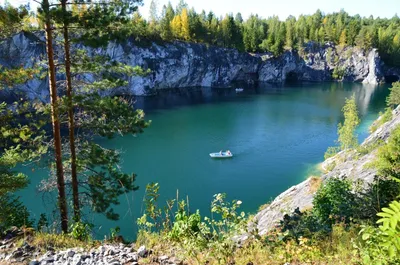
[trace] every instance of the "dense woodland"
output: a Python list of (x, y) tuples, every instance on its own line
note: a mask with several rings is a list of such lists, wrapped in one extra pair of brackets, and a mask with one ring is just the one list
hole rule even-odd
[[(252, 15), (244, 21), (240, 12), (235, 15), (227, 14), (223, 17), (219, 17), (211, 11), (207, 12), (203, 10), (199, 13), (182, 1), (175, 8), (170, 3), (166, 6), (157, 6), (157, 2), (153, 0), (150, 6), (150, 12), (148, 21), (138, 12), (133, 13), (130, 23), (126, 24), (120, 39), (123, 39), (128, 35), (134, 36), (135, 40), (140, 42), (157, 41), (172, 41), (177, 40), (207, 44), (236, 49), (249, 52), (270, 52), (277, 56), (285, 50), (292, 49), (302, 50), (304, 44), (310, 42), (321, 44), (329, 42), (342, 46), (358, 46), (364, 49), (377, 48), (384, 61), (389, 65), (400, 66), (400, 19), (396, 14), (390, 19), (384, 18), (362, 17), (358, 15), (351, 16), (343, 10), (328, 15), (319, 10), (311, 15), (302, 15), (297, 18), (292, 15), (282, 22), (277, 16), (265, 18), (256, 15)], [(0, 7), (0, 25), (4, 30), (0, 33), (0, 37), (4, 37), (23, 28), (27, 30), (35, 28), (35, 18), (30, 16), (26, 7), (14, 8), (10, 6)], [(75, 6), (76, 12), (83, 12), (86, 6)]]
[[(247, 20), (243, 19), (240, 12), (235, 15), (227, 14), (223, 17), (219, 17), (211, 11), (209, 12), (203, 11), (199, 13), (182, 1), (174, 8), (170, 3), (166, 6), (159, 7), (154, 0), (150, 4), (150, 12), (148, 21), (138, 12), (133, 13), (130, 23), (126, 24), (126, 28), (123, 32), (122, 39), (128, 35), (133, 35), (136, 41), (172, 41), (177, 40), (207, 44), (236, 49), (249, 52), (270, 52), (277, 56), (285, 50), (292, 49), (302, 50), (304, 44), (310, 42), (321, 44), (329, 42), (342, 46), (358, 46), (364, 49), (378, 48), (383, 60), (389, 65), (400, 66), (400, 19), (396, 14), (390, 19), (384, 18), (362, 17), (358, 15), (351, 16), (343, 10), (328, 15), (319, 10), (311, 15), (302, 15), (297, 18), (292, 15), (282, 22), (277, 16), (265, 18), (252, 14)], [(5, 29), (0, 33), (0, 37), (4, 37), (23, 28), (27, 30), (35, 28), (35, 18), (30, 16), (26, 7), (14, 8), (10, 6), (0, 7), (0, 26)], [(75, 6), (76, 12), (83, 12), (86, 6)]]

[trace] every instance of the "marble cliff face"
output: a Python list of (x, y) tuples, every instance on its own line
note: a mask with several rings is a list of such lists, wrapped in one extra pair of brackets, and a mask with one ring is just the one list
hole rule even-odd
[[(301, 53), (294, 51), (287, 51), (277, 58), (267, 54), (252, 54), (241, 52), (236, 50), (191, 43), (178, 42), (158, 44), (154, 43), (144, 47), (136, 44), (134, 41), (128, 40), (124, 43), (110, 43), (104, 48), (88, 48), (81, 45), (76, 45), (72, 48), (86, 49), (89, 54), (101, 54), (108, 55), (113, 59), (132, 66), (139, 66), (152, 71), (147, 76), (141, 77), (137, 76), (129, 77), (129, 86), (114, 89), (112, 93), (118, 94), (141, 95), (152, 94), (159, 89), (186, 87), (228, 87), (237, 82), (244, 82), (250, 84), (256, 84), (260, 82), (281, 83), (289, 80), (300, 81), (326, 81), (337, 80), (375, 84), (385, 81), (386, 72), (399, 77), (400, 70), (386, 68), (382, 62), (376, 49), (365, 51), (355, 47), (341, 48), (328, 43), (322, 46), (310, 43), (306, 45)], [(45, 55), (45, 46), (43, 34), (22, 32), (0, 43), (0, 64), (6, 67), (25, 66), (32, 66)], [(45, 100), (48, 95), (47, 79), (30, 81), (18, 89), (26, 92), (27, 97)]]

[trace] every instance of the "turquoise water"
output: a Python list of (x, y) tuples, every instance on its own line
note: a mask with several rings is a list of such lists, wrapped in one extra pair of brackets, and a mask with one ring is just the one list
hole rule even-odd
[[(322, 84), (292, 85), (281, 87), (261, 87), (238, 94), (232, 89), (224, 89), (180, 90), (167, 92), (155, 97), (137, 99), (137, 106), (145, 109), (149, 120), (153, 120), (151, 125), (142, 135), (119, 137), (113, 140), (102, 140), (105, 146), (119, 148), (123, 151), (123, 170), (138, 174), (137, 183), (140, 187), (139, 191), (121, 197), (121, 204), (116, 208), (122, 217), (118, 222), (106, 221), (102, 216), (90, 215), (86, 217), (97, 225), (95, 231), (97, 237), (102, 237), (110, 232), (110, 228), (120, 226), (122, 235), (128, 238), (134, 237), (136, 229), (135, 221), (140, 215), (145, 184), (157, 181), (160, 185), (160, 202), (176, 197), (177, 189), (181, 198), (188, 196), (191, 209), (200, 209), (203, 214), (209, 214), (209, 207), (213, 194), (223, 192), (227, 193), (229, 199), (239, 199), (243, 201), (243, 210), (254, 213), (260, 205), (266, 203), (289, 187), (299, 183), (311, 174), (316, 174), (315, 165), (321, 161), (328, 146), (333, 145), (336, 138), (337, 125), (341, 120), (341, 111), (345, 98), (355, 94), (361, 117), (362, 123), (358, 130), (360, 141), (367, 136), (368, 127), (385, 105), (384, 100), (388, 93), (387, 86), (376, 87), (352, 84), (324, 83)], [(31, 185), (21, 193), (22, 198), (36, 219), (44, 211), (51, 217), (55, 199), (50, 195), (44, 196), (36, 192), (36, 185), (47, 175), (45, 171), (32, 171), (25, 169), (31, 177)], [(230, 148), (234, 155), (233, 159), (215, 160), (209, 157), (209, 152), (216, 152)]]

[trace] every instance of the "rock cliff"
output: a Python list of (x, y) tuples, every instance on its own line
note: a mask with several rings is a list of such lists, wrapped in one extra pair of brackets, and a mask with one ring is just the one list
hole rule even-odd
[[(76, 44), (74, 48), (86, 48), (88, 53), (109, 55), (113, 59), (134, 66), (138, 65), (146, 69), (151, 69), (151, 73), (145, 77), (130, 77), (128, 87), (115, 89), (114, 94), (122, 93), (132, 95), (140, 95), (153, 94), (159, 89), (185, 87), (228, 87), (240, 81), (250, 84), (261, 82), (279, 83), (291, 80), (302, 81), (323, 81), (338, 80), (376, 84), (384, 81), (385, 74), (384, 67), (376, 50), (365, 51), (357, 48), (340, 48), (328, 43), (323, 46), (310, 43), (301, 52), (289, 51), (278, 57), (256, 54), (243, 53), (233, 49), (228, 49), (198, 44), (179, 42), (158, 44), (154, 43), (144, 47), (128, 39), (125, 43), (111, 43), (105, 48), (90, 49)], [(0, 64), (6, 67), (25, 66), (32, 66), (38, 62), (38, 58), (44, 58), (45, 48), (43, 34), (22, 32), (10, 38), (0, 42)], [(47, 97), (47, 80), (33, 80), (19, 88), (26, 93), (29, 98), (38, 98), (43, 99)], [(388, 69), (392, 77), (396, 78), (400, 77), (400, 72), (395, 69)]]

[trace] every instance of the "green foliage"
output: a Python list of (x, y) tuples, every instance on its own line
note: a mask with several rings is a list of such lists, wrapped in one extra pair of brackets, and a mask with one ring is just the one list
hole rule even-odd
[(328, 235), (331, 230), (331, 225), (319, 221), (319, 219), (310, 211), (302, 212), (297, 208), (294, 212), (290, 214), (286, 214), (280, 222), (279, 227), (281, 234), (281, 240), (286, 241), (294, 240), (299, 244), (302, 238), (322, 238)]
[(7, 229), (12, 226), (20, 227), (24, 226), (26, 227), (30, 227), (33, 225), (33, 221), (30, 219), (30, 215), (26, 207), (20, 202), (19, 197), (14, 196), (10, 194), (4, 194), (0, 196), (0, 235)]
[(381, 212), (377, 214), (380, 218), (376, 223), (381, 224), (379, 227), (382, 232), (383, 232), (380, 237), (382, 240), (381, 246), (386, 249), (388, 253), (390, 258), (394, 258), (400, 254), (400, 202), (396, 201), (392, 201), (394, 202), (390, 203), (388, 208), (383, 208)]
[(340, 150), (340, 147), (334, 146), (336, 147), (328, 147), (327, 151), (325, 152), (324, 157), (325, 160), (336, 155)]
[(387, 106), (384, 113), (380, 112), (379, 113), (379, 119), (374, 122), (370, 127), (369, 129), (370, 133), (372, 133), (374, 132), (385, 123), (391, 120), (392, 120), (393, 116), (392, 112), (392, 108), (388, 107)]
[(234, 200), (231, 203), (225, 202), (226, 194), (216, 194), (211, 204), (211, 209), (212, 217), (205, 217), (203, 222), (201, 216), (198, 210), (193, 214), (189, 213), (184, 201), (178, 202), (178, 211), (175, 216), (175, 220), (171, 231), (168, 235), (169, 239), (178, 242), (186, 250), (189, 255), (194, 256), (198, 253), (207, 249), (212, 257), (226, 264), (233, 255), (236, 245), (232, 238), (233, 236), (243, 232), (246, 224), (245, 214), (243, 212), (239, 213), (238, 210), (242, 202)]
[[(148, 183), (146, 187), (145, 195), (143, 199), (145, 206), (145, 212), (143, 216), (139, 218), (137, 222), (140, 228), (151, 231), (153, 227), (154, 228), (159, 229), (161, 228), (161, 222), (160, 218), (162, 217), (162, 209), (158, 207), (157, 203), (159, 195), (159, 188), (160, 188), (158, 183)], [(149, 217), (150, 221), (147, 220), (147, 217)]]
[(344, 116), (344, 123), (338, 123), (338, 142), (341, 146), (329, 147), (325, 153), (324, 158), (327, 159), (337, 154), (339, 151), (344, 150), (351, 148), (356, 148), (358, 145), (358, 140), (355, 131), (360, 122), (358, 114), (357, 107), (354, 94), (350, 99), (346, 99), (345, 105), (342, 109)]
[(400, 177), (400, 127), (393, 130), (388, 140), (387, 144), (379, 148), (376, 161), (375, 160), (374, 165), (378, 170), (379, 175), (385, 177), (399, 179)]
[[(41, 129), (43, 125), (42, 117), (38, 114), (35, 120), (32, 119), (32, 114), (30, 111), (32, 107), (32, 102), (22, 100), (9, 104), (2, 102), (0, 104), (0, 232), (10, 226), (31, 226), (32, 222), (29, 218), (29, 214), (26, 208), (21, 203), (18, 197), (13, 196), (12, 193), (23, 188), (28, 184), (28, 180), (27, 176), (15, 170), (16, 164), (28, 161), (32, 161), (40, 156), (47, 151), (47, 147), (41, 144), (45, 137), (44, 131)], [(34, 76), (37, 72), (36, 70), (19, 68), (13, 69), (5, 69), (0, 67), (0, 90), (6, 87), (11, 89), (13, 85), (22, 84)]]
[(346, 99), (346, 102), (342, 110), (344, 117), (344, 123), (339, 123), (338, 128), (338, 141), (340, 145), (342, 150), (357, 147), (358, 145), (357, 135), (355, 133), (355, 128), (359, 125), (360, 121), (358, 114), (357, 107), (354, 94), (350, 99)]
[(78, 154), (77, 160), (78, 170), (82, 176), (86, 176), (86, 180), (84, 181), (87, 192), (85, 193), (87, 197), (91, 202), (90, 207), (91, 205), (92, 210), (98, 213), (104, 213), (108, 219), (117, 220), (120, 216), (114, 212), (112, 205), (116, 205), (120, 204), (119, 196), (138, 189), (138, 188), (134, 183), (136, 176), (135, 174), (128, 174), (121, 172), (119, 167), (120, 161), (120, 154), (114, 150), (104, 148), (97, 144), (90, 142), (86, 142)]
[(394, 107), (400, 104), (400, 82), (396, 82), (392, 84), (392, 88), (390, 88), (390, 93), (387, 99), (387, 105), (393, 107)]
[[(147, 22), (137, 11), (137, 7), (142, 4), (142, 0), (128, 0), (126, 1), (111, 1), (106, 5), (98, 5), (92, 1), (81, 1), (78, 5), (74, 5), (69, 13), (69, 23), (77, 26), (75, 30), (79, 33), (75, 35), (74, 41), (97, 47), (106, 45), (109, 40), (124, 41), (132, 35), (137, 44), (148, 44), (152, 41), (172, 41), (177, 39), (181, 40), (235, 48), (249, 52), (270, 52), (278, 56), (286, 49), (294, 48), (301, 50), (304, 44), (310, 42), (317, 44), (323, 44), (331, 42), (342, 47), (349, 45), (356, 45), (364, 49), (378, 48), (380, 54), (385, 63), (392, 66), (400, 66), (400, 24), (396, 15), (392, 19), (351, 16), (343, 10), (329, 14), (324, 14), (318, 10), (313, 15), (302, 15), (297, 18), (291, 16), (285, 21), (281, 21), (275, 16), (266, 19), (252, 14), (247, 20), (243, 20), (241, 15), (234, 18), (230, 13), (217, 18), (211, 11), (207, 15), (204, 10), (199, 13), (185, 3), (179, 5), (174, 9), (170, 2), (162, 7), (161, 16), (158, 16), (156, 2), (152, 1), (149, 18)], [(6, 5), (0, 8), (0, 28), (4, 28), (0, 38), (8, 36), (22, 29), (31, 30), (35, 27), (26, 7), (17, 8)], [(60, 22), (61, 8), (54, 8), (50, 11), (56, 18), (56, 23)]]
[(360, 145), (360, 146), (356, 148), (357, 153), (363, 156), (364, 155), (368, 154), (375, 150), (384, 144), (385, 143), (381, 140), (379, 139), (375, 141), (366, 145)]
[(0, 4), (0, 29), (1, 27), (0, 35), (0, 39), (8, 37), (12, 35), (29, 26), (29, 13), (28, 6), (13, 7), (6, 1), (2, 7)]
[(114, 228), (111, 228), (110, 231), (111, 241), (116, 241), (119, 236), (120, 231), (120, 227), (118, 226)]
[(393, 201), (387, 208), (383, 208), (381, 212), (376, 215), (382, 217), (376, 222), (381, 225), (377, 228), (369, 226), (364, 226), (360, 232), (361, 238), (359, 245), (361, 255), (365, 264), (398, 264), (400, 261), (399, 255), (400, 249), (400, 203), (397, 201)]
[(355, 214), (357, 216), (356, 208), (355, 210), (357, 197), (352, 191), (352, 186), (350, 181), (345, 179), (332, 178), (327, 181), (317, 192), (314, 197), (313, 203), (314, 205), (313, 214), (320, 222), (328, 224), (332, 224), (338, 221), (349, 223)]
[[(164, 210), (158, 207), (157, 202), (159, 195), (159, 185), (156, 183), (150, 183), (146, 188), (146, 193), (144, 200), (146, 206), (145, 213), (142, 217), (138, 219), (138, 224), (140, 228), (139, 233), (141, 242), (146, 241), (144, 238), (156, 233), (164, 239), (178, 244), (180, 249), (184, 251), (185, 255), (197, 259), (199, 254), (206, 250), (208, 256), (212, 257), (220, 262), (227, 263), (232, 257), (237, 246), (233, 239), (234, 236), (244, 232), (247, 221), (243, 212), (237, 212), (242, 202), (235, 200), (229, 203), (225, 201), (227, 195), (223, 194), (216, 194), (211, 204), (211, 217), (202, 217), (199, 210), (191, 213), (185, 200), (169, 200)], [(177, 210), (174, 215), (173, 222), (170, 217), (174, 204), (176, 204)]]
[(359, 233), (361, 238), (356, 242), (355, 247), (358, 251), (361, 257), (363, 264), (382, 265), (394, 265), (399, 263), (400, 261), (398, 257), (390, 257), (388, 254), (388, 248), (384, 246), (386, 245), (386, 241), (387, 235), (379, 228), (371, 226), (363, 226)]
[(44, 228), (47, 228), (49, 224), (46, 215), (47, 214), (41, 213), (39, 219), (37, 223), (37, 231), (42, 232), (43, 229), (44, 231)]
[(80, 222), (75, 222), (71, 224), (70, 230), (71, 232), (69, 233), (72, 238), (82, 241), (88, 241), (92, 239), (91, 233), (93, 226), (93, 225), (88, 223), (82, 222), (78, 221)]
[(344, 76), (345, 72), (345, 68), (344, 67), (340, 67), (336, 66), (333, 71), (332, 76), (332, 78), (338, 80), (342, 80)]

